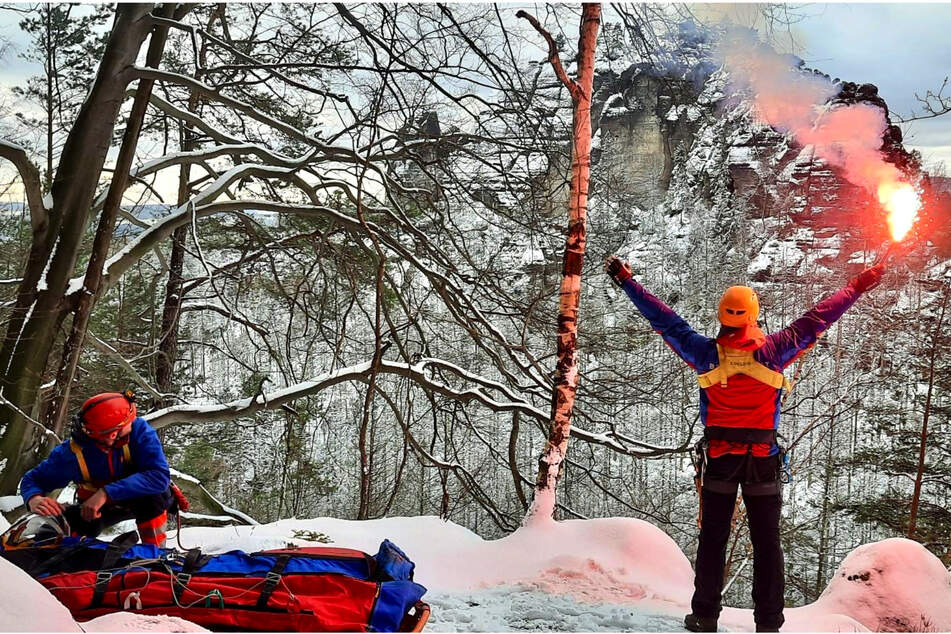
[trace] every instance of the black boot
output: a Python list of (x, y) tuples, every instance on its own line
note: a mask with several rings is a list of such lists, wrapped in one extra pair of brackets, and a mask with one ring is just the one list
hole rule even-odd
[(755, 630), (757, 632), (778, 632), (781, 630), (777, 627), (773, 626), (765, 626), (757, 624)]
[(684, 620), (684, 624), (686, 629), (692, 632), (717, 632), (717, 617), (700, 617), (693, 614), (687, 614)]

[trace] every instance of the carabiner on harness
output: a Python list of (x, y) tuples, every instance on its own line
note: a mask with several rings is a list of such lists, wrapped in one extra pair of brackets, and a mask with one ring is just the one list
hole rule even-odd
[(707, 452), (708, 444), (706, 437), (702, 437), (695, 445), (691, 454), (691, 458), (695, 471), (694, 477), (696, 490), (698, 497), (698, 508), (697, 525), (699, 529), (702, 525), (703, 507), (703, 500), (702, 491), (704, 483), (704, 479), (708, 458)]
[(779, 450), (780, 468), (779, 479), (781, 483), (788, 484), (792, 482), (792, 477), (789, 462), (790, 462), (789, 455), (785, 448), (781, 445), (777, 445)]
[(702, 486), (708, 459), (707, 451), (708, 447), (708, 440), (703, 436), (695, 445), (691, 454), (691, 459), (695, 472), (694, 478), (699, 492)]

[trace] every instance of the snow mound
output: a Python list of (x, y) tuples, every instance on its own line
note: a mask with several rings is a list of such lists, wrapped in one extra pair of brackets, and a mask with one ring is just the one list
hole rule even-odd
[(872, 631), (951, 631), (951, 574), (935, 556), (919, 543), (901, 538), (893, 538), (861, 546), (853, 551), (842, 561), (833, 579), (816, 602), (797, 610), (803, 613), (814, 612), (848, 615)]
[(206, 632), (211, 631), (191, 622), (174, 616), (154, 616), (135, 614), (127, 612), (119, 612), (102, 616), (82, 624), (84, 632), (168, 632), (173, 633)]
[[(406, 546), (407, 552), (417, 563), (417, 581), (444, 591), (462, 591), (499, 586), (522, 586), (550, 594), (567, 595), (578, 601), (589, 603), (612, 601), (623, 603), (646, 599), (658, 599), (681, 602), (689, 599), (693, 576), (691, 565), (673, 540), (653, 525), (636, 519), (612, 518), (591, 520), (543, 521), (524, 527), (501, 539), (461, 545), (456, 541), (452, 550), (436, 553), (431, 547), (415, 551)], [(445, 561), (454, 561), (466, 564), (462, 566), (446, 566)]]
[(690, 562), (670, 537), (648, 522), (627, 518), (538, 522), (497, 540), (486, 541), (468, 529), (434, 516), (360, 521), (326, 518), (282, 520), (268, 525), (183, 529), (182, 540), (185, 548), (200, 544), (206, 553), (240, 549), (250, 552), (267, 548), (319, 545), (299, 538), (310, 533), (321, 533), (332, 545), (376, 553), (383, 536), (395, 542), (416, 564), (415, 580), (431, 590), (464, 591), (525, 583), (540, 591), (571, 596), (580, 601), (625, 603), (642, 599), (659, 599), (689, 604), (694, 576)]
[(7, 632), (79, 632), (83, 631), (76, 623), (67, 608), (63, 605), (39, 583), (19, 568), (4, 559), (0, 558), (0, 579), (2, 583), (0, 595), (0, 631)]
[(494, 552), (486, 552), (488, 561), (494, 561), (504, 579), (531, 579), (532, 583), (545, 592), (570, 595), (577, 600), (590, 603), (612, 601), (621, 603), (647, 599), (656, 599), (678, 602), (689, 601), (692, 592), (693, 572), (690, 562), (672, 539), (661, 530), (646, 521), (627, 518), (551, 521), (522, 528), (503, 539), (488, 543)]

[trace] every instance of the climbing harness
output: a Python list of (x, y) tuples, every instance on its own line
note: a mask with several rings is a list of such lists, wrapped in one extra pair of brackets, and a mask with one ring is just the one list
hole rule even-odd
[[(82, 481), (77, 483), (77, 497), (81, 500), (85, 500), (98, 490), (107, 484), (109, 481), (101, 480), (94, 480), (91, 476), (83, 452), (82, 448), (75, 439), (70, 439), (70, 448), (76, 458), (82, 477)], [(126, 464), (132, 464), (131, 450), (128, 444), (122, 445), (122, 456), (120, 460), (120, 466)]]

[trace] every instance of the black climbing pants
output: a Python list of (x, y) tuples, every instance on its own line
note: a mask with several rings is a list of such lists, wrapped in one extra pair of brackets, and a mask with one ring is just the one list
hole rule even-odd
[(779, 533), (779, 527), (782, 498), (778, 480), (779, 458), (775, 456), (757, 458), (750, 455), (728, 454), (708, 460), (702, 491), (702, 517), (696, 565), (695, 588), (691, 606), (694, 614), (701, 617), (717, 618), (721, 610), (721, 598), (727, 546), (729, 539), (738, 486), (742, 486), (753, 549), (753, 582), (754, 622), (762, 628), (778, 628), (784, 623), (784, 562)]

